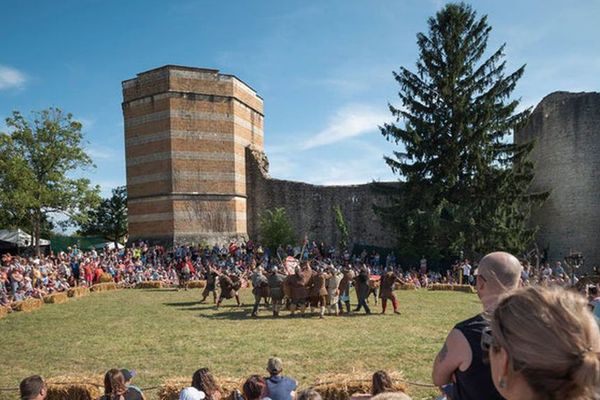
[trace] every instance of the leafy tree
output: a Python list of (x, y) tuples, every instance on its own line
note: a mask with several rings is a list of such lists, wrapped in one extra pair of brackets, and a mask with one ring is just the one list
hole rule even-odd
[(268, 248), (274, 251), (281, 245), (284, 246), (291, 243), (294, 243), (296, 239), (294, 231), (284, 208), (276, 208), (272, 210), (265, 210), (260, 216), (259, 226), (262, 240)]
[(381, 133), (390, 141), (403, 146), (384, 160), (403, 181), (401, 194), (392, 196), (388, 207), (376, 209), (384, 219), (394, 224), (400, 234), (400, 245), (416, 256), (421, 253), (433, 258), (450, 258), (464, 251), (466, 256), (476, 256), (494, 249), (522, 252), (532, 240), (535, 231), (526, 225), (533, 206), (547, 197), (545, 193), (530, 194), (529, 189), (533, 175), (531, 163), (526, 158), (532, 149), (532, 144), (519, 145), (509, 142), (510, 135), (522, 126), (531, 110), (517, 112), (519, 100), (511, 100), (510, 96), (524, 71), (524, 66), (509, 74), (505, 74), (504, 45), (484, 59), (491, 29), (485, 16), (479, 18), (469, 5), (450, 3), (428, 20), (429, 32), (416, 35), (419, 54), (415, 73), (403, 67), (393, 75), (400, 86), (401, 107), (388, 106), (396, 122), (381, 126)]
[(336, 225), (338, 229), (340, 236), (340, 240), (339, 245), (341, 251), (348, 247), (349, 233), (348, 227), (343, 214), (341, 207), (338, 205), (333, 207), (335, 218)]
[(116, 248), (118, 248), (118, 243), (122, 241), (127, 234), (127, 191), (125, 186), (121, 186), (112, 190), (112, 196), (107, 199), (103, 199), (98, 206), (98, 207), (88, 211), (88, 218), (81, 226), (79, 233), (83, 235), (100, 235), (113, 242)]
[(85, 152), (81, 145), (84, 136), (81, 131), (82, 125), (73, 119), (72, 114), (65, 114), (57, 108), (51, 108), (38, 112), (34, 112), (31, 119), (26, 119), (18, 110), (5, 120), (10, 133), (0, 133), (0, 183), (3, 189), (0, 198), (0, 207), (4, 224), (17, 226), (28, 220), (31, 227), (36, 251), (39, 255), (39, 239), (45, 222), (50, 220), (52, 214), (64, 214), (74, 222), (84, 220), (87, 209), (97, 203), (99, 187), (92, 188), (88, 179), (72, 177), (74, 173), (93, 165), (91, 159)]

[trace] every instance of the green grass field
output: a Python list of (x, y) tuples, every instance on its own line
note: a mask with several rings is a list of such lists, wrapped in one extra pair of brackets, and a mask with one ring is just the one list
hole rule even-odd
[[(317, 375), (331, 372), (350, 373), (354, 371), (401, 370), (407, 380), (429, 383), (432, 362), (448, 331), (455, 323), (478, 312), (480, 308), (476, 295), (455, 292), (397, 291), (403, 315), (390, 314), (391, 304), (386, 315), (327, 317), (321, 321), (318, 317), (272, 318), (267, 310), (261, 309), (259, 319), (251, 319), (251, 294), (249, 290), (242, 291), (243, 308), (234, 307), (235, 300), (229, 300), (217, 311), (212, 304), (199, 304), (200, 289), (184, 291), (150, 289), (146, 290), (125, 290), (94, 294), (58, 305), (46, 305), (40, 310), (30, 313), (14, 313), (0, 320), (0, 387), (17, 387), (21, 378), (33, 374), (40, 374), (46, 377), (81, 374), (98, 375), (113, 367), (136, 369), (138, 373), (135, 383), (142, 387), (159, 385), (168, 377), (189, 376), (198, 368), (208, 366), (216, 376), (244, 377), (254, 373), (265, 373), (266, 359), (274, 354), (284, 360), (284, 373), (298, 379), (301, 386), (309, 385)], [(437, 390), (408, 386), (414, 399), (430, 398)], [(16, 398), (17, 393), (0, 392), (0, 399)], [(381, 312), (370, 299), (374, 311)]]

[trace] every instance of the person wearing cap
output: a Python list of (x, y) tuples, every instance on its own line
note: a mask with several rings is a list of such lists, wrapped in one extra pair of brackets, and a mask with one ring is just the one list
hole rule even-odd
[[(453, 400), (499, 400), (503, 399), (495, 387), (492, 379), (490, 365), (484, 362), (484, 355), (481, 346), (481, 340), (483, 331), (488, 328), (488, 323), (482, 313), (459, 323), (450, 331), (442, 348), (435, 359), (432, 374), (433, 383)], [(519, 286), (521, 269), (520, 261), (511, 254), (504, 252), (493, 252), (482, 258), (476, 271), (476, 290), (483, 307), (483, 312), (487, 314), (493, 312), (501, 297)]]
[(141, 389), (141, 388), (131, 384), (131, 380), (136, 376), (136, 370), (121, 369), (121, 373), (123, 374), (123, 379), (124, 377), (126, 387), (137, 391), (142, 395), (142, 398), (146, 398), (145, 397)]
[(292, 400), (295, 395), (295, 391), (298, 385), (296, 380), (281, 375), (283, 369), (282, 360), (276, 357), (273, 357), (268, 359), (267, 370), (270, 375), (266, 380), (267, 388), (267, 396), (273, 400)]

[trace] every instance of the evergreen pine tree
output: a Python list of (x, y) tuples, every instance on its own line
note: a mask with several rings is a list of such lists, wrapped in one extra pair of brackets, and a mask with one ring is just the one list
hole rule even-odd
[(490, 30), (486, 16), (479, 17), (469, 5), (450, 3), (428, 20), (429, 32), (417, 34), (419, 54), (415, 73), (403, 67), (394, 76), (400, 87), (401, 107), (389, 107), (397, 122), (381, 126), (381, 133), (390, 141), (402, 145), (403, 149), (385, 157), (386, 162), (402, 181), (400, 194), (391, 197), (389, 207), (378, 208), (378, 212), (398, 229), (401, 248), (414, 258), (426, 253), (430, 259), (448, 259), (464, 252), (465, 256), (477, 256), (492, 250), (499, 249), (520, 253), (532, 242), (535, 231), (526, 226), (532, 205), (545, 198), (546, 194), (532, 194), (528, 191), (533, 176), (531, 163), (526, 158), (533, 144), (519, 145), (509, 142), (510, 135), (526, 121), (531, 110), (516, 112), (520, 101), (509, 98), (524, 71), (524, 66), (509, 74), (505, 74), (504, 45), (484, 59)]

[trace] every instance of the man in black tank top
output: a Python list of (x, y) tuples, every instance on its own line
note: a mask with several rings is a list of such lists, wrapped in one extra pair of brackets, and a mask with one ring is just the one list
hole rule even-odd
[[(496, 390), (492, 380), (490, 365), (484, 361), (481, 346), (481, 334), (487, 324), (481, 313), (471, 318), (459, 323), (450, 331), (442, 348), (434, 361), (432, 376), (434, 384), (440, 387), (444, 387), (443, 391), (453, 400), (499, 400), (504, 399)], [(479, 261), (479, 266), (475, 273), (477, 277), (476, 284), (477, 293), (482, 304), (484, 313), (492, 311), (503, 294), (518, 287), (522, 268), (517, 258), (508, 253), (502, 252), (495, 252), (487, 255)]]

